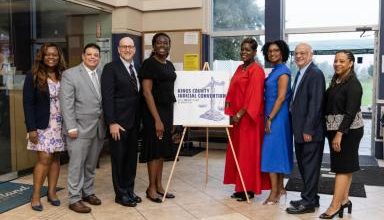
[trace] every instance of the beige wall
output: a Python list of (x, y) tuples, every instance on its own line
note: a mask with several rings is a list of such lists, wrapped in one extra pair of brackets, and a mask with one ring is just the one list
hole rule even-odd
[(145, 12), (143, 16), (143, 31), (169, 30), (195, 29), (203, 29), (203, 11), (200, 7), (199, 9), (189, 9), (177, 10), (161, 11)]
[(161, 30), (174, 30), (199, 29), (206, 30), (206, 1), (200, 0), (143, 0), (139, 1), (135, 0), (116, 0), (111, 3), (115, 8), (112, 13), (112, 33), (130, 33), (138, 35), (142, 32)]
[(112, 14), (112, 33), (125, 33), (140, 34), (142, 31), (142, 23), (143, 17), (142, 12), (138, 11), (138, 10), (127, 7), (121, 7), (123, 8), (118, 8), (113, 11)]

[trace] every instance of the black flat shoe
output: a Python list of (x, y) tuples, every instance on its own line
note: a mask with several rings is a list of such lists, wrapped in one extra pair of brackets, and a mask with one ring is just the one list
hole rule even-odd
[(341, 208), (333, 214), (330, 215), (326, 213), (322, 213), (319, 217), (321, 219), (332, 219), (337, 215), (340, 217), (338, 218), (343, 218), (343, 213), (344, 209), (343, 207), (339, 207)]
[(59, 199), (55, 200), (50, 199), (47, 195), (47, 200), (51, 205), (56, 206), (60, 206), (61, 202)]
[(32, 203), (31, 206), (32, 210), (37, 211), (43, 211), (43, 206), (41, 204), (35, 205), (33, 207)]
[[(171, 193), (167, 193), (165, 197), (166, 198), (175, 198), (175, 195)], [(158, 191), (157, 190), (157, 194), (158, 194), (163, 197), (164, 195), (164, 193), (162, 193)]]
[[(241, 192), (240, 196), (236, 199), (236, 200), (240, 202), (244, 201), (248, 201), (247, 200), (246, 196), (244, 192)], [(254, 193), (250, 191), (247, 192), (248, 196), (249, 199), (253, 199), (254, 197)]]
[(146, 197), (151, 201), (157, 203), (162, 203), (162, 199), (158, 197), (152, 198), (149, 194), (147, 190), (146, 195)]

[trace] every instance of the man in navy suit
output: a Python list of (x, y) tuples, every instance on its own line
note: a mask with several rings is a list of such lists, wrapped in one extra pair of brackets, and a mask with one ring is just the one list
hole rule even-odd
[(133, 60), (136, 50), (133, 40), (129, 37), (125, 37), (120, 40), (118, 48), (118, 52), (120, 56), (117, 60), (105, 65), (101, 78), (101, 87), (104, 116), (107, 125), (109, 129), (110, 151), (111, 155), (112, 177), (115, 194), (115, 202), (125, 206), (133, 207), (141, 202), (141, 198), (134, 193), (134, 185), (136, 173), (137, 161), (137, 157), (139, 120), (139, 97), (140, 84), (138, 80), (137, 73)]
[(325, 125), (323, 110), (325, 90), (325, 79), (322, 72), (312, 61), (313, 52), (311, 46), (305, 43), (299, 43), (295, 49), (295, 62), (299, 69), (294, 82), (293, 89), (294, 94), (290, 104), (290, 108), (295, 145), (295, 152), (299, 169), (304, 185), (300, 200), (290, 201), (291, 206), (286, 211), (290, 214), (299, 214), (315, 212), (315, 208), (319, 206), (318, 185), (324, 145)]

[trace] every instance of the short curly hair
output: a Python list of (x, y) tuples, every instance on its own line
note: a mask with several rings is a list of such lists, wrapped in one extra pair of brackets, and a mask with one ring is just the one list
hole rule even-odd
[(281, 52), (282, 56), (282, 61), (285, 62), (287, 61), (290, 53), (290, 51), (289, 47), (285, 41), (281, 40), (278, 40), (274, 41), (266, 42), (262, 48), (263, 56), (264, 54), (264, 58), (267, 62), (271, 62), (270, 61), (268, 58), (268, 50), (270, 46), (274, 44), (277, 45)]

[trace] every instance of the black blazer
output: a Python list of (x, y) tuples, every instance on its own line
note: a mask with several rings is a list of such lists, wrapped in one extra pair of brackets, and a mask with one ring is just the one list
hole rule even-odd
[(39, 90), (38, 87), (34, 85), (34, 81), (33, 77), (31, 73), (27, 73), (24, 83), (23, 90), (23, 105), (24, 111), (25, 121), (27, 132), (34, 131), (38, 129), (46, 129), (49, 123), (50, 109), (50, 105), (49, 90), (43, 91)]
[(325, 130), (324, 108), (325, 94), (325, 79), (322, 71), (313, 63), (311, 63), (306, 70), (302, 79), (297, 89), (295, 97), (292, 99), (290, 108), (291, 112), (294, 139), (296, 143), (304, 143), (303, 136), (303, 132), (312, 136), (312, 141), (320, 141), (324, 140)]
[[(101, 84), (102, 102), (105, 120), (108, 127), (113, 123), (117, 123), (125, 129), (130, 129), (138, 126), (140, 117), (139, 113), (140, 105), (140, 91), (137, 90), (131, 80), (128, 72), (126, 68), (120, 58), (116, 60), (105, 65), (101, 77)], [(135, 66), (136, 72), (139, 69)]]

